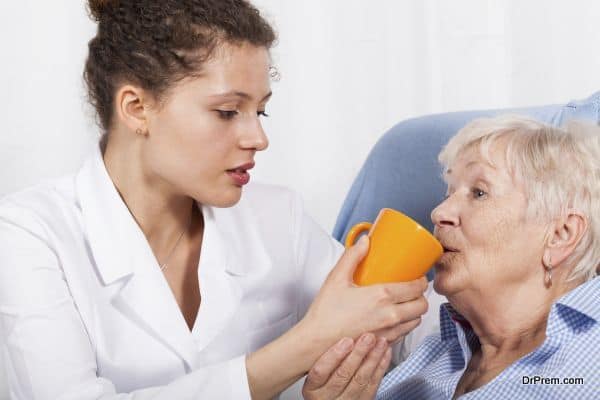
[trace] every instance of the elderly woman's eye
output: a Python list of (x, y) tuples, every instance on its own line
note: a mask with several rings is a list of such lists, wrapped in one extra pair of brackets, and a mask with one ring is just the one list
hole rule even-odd
[(484, 191), (478, 188), (474, 188), (472, 189), (472, 193), (475, 199), (476, 198), (480, 198), (484, 197), (487, 193)]

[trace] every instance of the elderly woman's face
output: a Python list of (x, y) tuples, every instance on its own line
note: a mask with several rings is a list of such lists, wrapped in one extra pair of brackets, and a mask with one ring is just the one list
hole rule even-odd
[(435, 227), (434, 232), (446, 249), (436, 268), (434, 287), (438, 292), (447, 296), (466, 290), (481, 293), (498, 290), (514, 283), (521, 284), (527, 279), (537, 279), (542, 252), (545, 230), (541, 224), (526, 217), (527, 200), (523, 184), (509, 173), (505, 159), (505, 146), (499, 142), (490, 151), (495, 167), (489, 164), (481, 155), (478, 148), (470, 148), (463, 151), (449, 168), (446, 179), (448, 185), (447, 198), (431, 213)]

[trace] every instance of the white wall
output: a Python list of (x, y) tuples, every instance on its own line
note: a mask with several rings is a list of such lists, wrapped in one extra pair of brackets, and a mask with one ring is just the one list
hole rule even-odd
[[(503, 0), (404, 0), (305, 0), (301, 1), (255, 0), (257, 4), (273, 22), (280, 34), (279, 46), (273, 50), (273, 59), (283, 78), (273, 84), (275, 95), (269, 107), (271, 117), (264, 122), (271, 141), (270, 150), (258, 156), (256, 175), (260, 180), (281, 183), (297, 189), (305, 197), (308, 209), (326, 229), (330, 230), (349, 186), (368, 151), (383, 132), (399, 120), (427, 113), (476, 108), (515, 106), (563, 102), (600, 90), (600, 28), (600, 2), (593, 0)], [(24, 0), (0, 3), (3, 58), (0, 81), (5, 94), (0, 100), (0, 110), (3, 129), (0, 139), (0, 195), (73, 170), (98, 136), (90, 108), (85, 105), (81, 76), (87, 43), (95, 28), (87, 18), (82, 3), (69, 0), (56, 1)]]
[(91, 118), (83, 110), (82, 70), (88, 40), (92, 35), (95, 27), (87, 18), (80, 2), (66, 0), (56, 1), (23, 0), (19, 2), (0, 1), (1, 28), (0, 43), (2, 58), (0, 81), (4, 94), (0, 99), (0, 107), (2, 132), (0, 136), (0, 195), (33, 184), (41, 179), (66, 173), (78, 165), (95, 134)]
[(274, 51), (274, 59), (283, 79), (273, 85), (275, 94), (270, 109), (272, 116), (266, 123), (272, 146), (266, 154), (259, 156), (258, 171), (263, 179), (292, 185), (305, 196), (309, 210), (325, 228), (331, 228), (347, 190), (371, 147), (383, 132), (402, 119), (429, 113), (468, 109), (562, 103), (574, 98), (584, 97), (600, 89), (600, 28), (600, 2), (595, 0), (410, 0), (341, 0), (333, 1), (311, 0), (295, 1), (255, 0), (266, 12), (280, 31), (280, 44)]
[[(600, 28), (600, 3), (596, 0), (402, 0), (254, 0), (276, 26), (280, 35), (279, 45), (273, 52), (274, 59), (283, 79), (273, 84), (275, 95), (268, 110), (272, 116), (264, 123), (271, 140), (270, 150), (259, 156), (256, 172), (259, 179), (292, 186), (305, 197), (307, 208), (326, 229), (330, 231), (345, 194), (367, 153), (381, 134), (399, 120), (428, 113), (465, 109), (559, 103), (600, 90)], [(86, 18), (83, 3), (71, 0), (0, 2), (0, 47), (1, 51), (0, 84), (4, 94), (0, 99), (0, 195), (75, 169), (96, 140), (97, 134), (89, 109), (84, 104), (81, 75), (87, 42), (94, 32), (94, 25)]]

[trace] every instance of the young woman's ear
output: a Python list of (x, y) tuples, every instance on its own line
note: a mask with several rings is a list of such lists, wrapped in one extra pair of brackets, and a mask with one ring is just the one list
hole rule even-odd
[(147, 135), (148, 130), (147, 126), (148, 110), (148, 105), (149, 97), (143, 89), (132, 85), (125, 85), (120, 88), (116, 94), (115, 98), (116, 116), (130, 131), (139, 134)]

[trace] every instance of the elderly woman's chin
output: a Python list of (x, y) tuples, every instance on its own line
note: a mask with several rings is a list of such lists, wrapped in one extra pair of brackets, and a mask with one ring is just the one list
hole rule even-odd
[(435, 266), (435, 273), (433, 285), (436, 292), (447, 297), (452, 294), (464, 288), (466, 283), (461, 272), (464, 268), (461, 268), (460, 254), (456, 252), (445, 252), (442, 257)]

